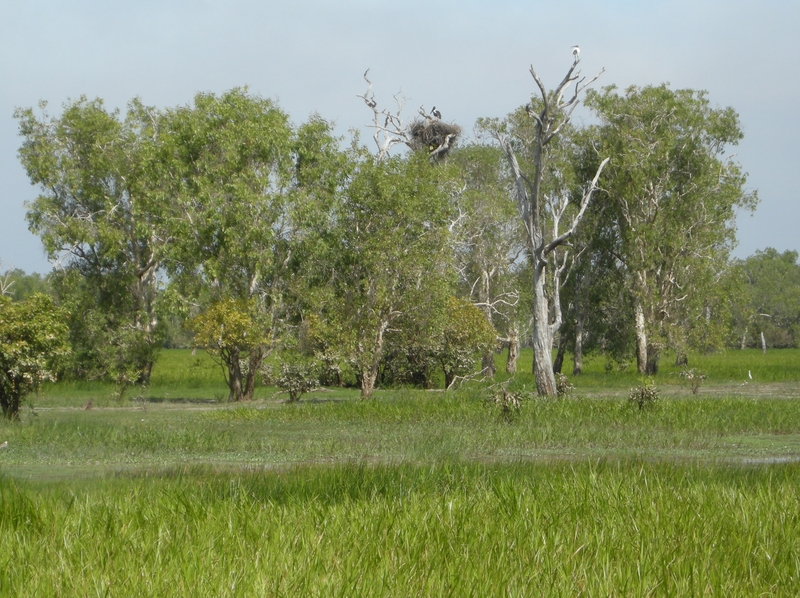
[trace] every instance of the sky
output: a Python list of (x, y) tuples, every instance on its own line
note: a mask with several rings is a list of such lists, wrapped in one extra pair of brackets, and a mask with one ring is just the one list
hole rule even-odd
[(742, 258), (767, 247), (800, 250), (800, 173), (797, 136), (800, 131), (800, 38), (795, 31), (800, 20), (800, 2), (776, 0), (747, 1), (727, 0), (490, 0), (406, 1), (352, 0), (156, 0), (0, 0), (0, 272), (10, 267), (43, 274), (51, 269), (39, 240), (26, 229), (25, 203), (38, 195), (16, 157), (21, 141), (13, 114), (16, 107), (34, 107), (44, 99), (51, 114), (58, 115), (64, 103), (82, 96), (102, 98), (108, 107), (123, 109), (133, 97), (160, 108), (189, 104), (197, 92), (221, 93), (234, 87), (248, 86), (251, 92), (276, 100), (298, 125), (315, 112), (334, 123), (340, 135), (365, 127), (372, 115), (357, 96), (367, 89), (362, 76), (368, 67), (379, 107), (390, 107), (397, 91), (407, 98), (405, 114), (410, 117), (420, 105), (438, 107), (446, 121), (456, 122), (469, 133), (478, 117), (502, 117), (527, 101), (536, 89), (528, 70), (532, 64), (548, 87), (556, 86), (572, 63), (571, 46), (581, 45), (581, 72), (589, 77), (606, 68), (596, 86), (659, 85), (706, 90), (713, 107), (733, 107), (740, 116), (745, 138), (729, 151), (748, 173), (748, 189), (757, 190), (761, 201), (754, 214), (742, 213), (737, 219), (739, 244), (733, 254)]

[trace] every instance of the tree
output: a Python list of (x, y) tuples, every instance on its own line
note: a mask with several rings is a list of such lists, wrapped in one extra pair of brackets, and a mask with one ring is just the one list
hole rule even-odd
[(22, 399), (37, 388), (41, 380), (55, 380), (56, 361), (69, 353), (68, 332), (63, 313), (55, 307), (51, 298), (41, 294), (35, 294), (21, 302), (13, 302), (7, 297), (0, 296), (0, 404), (4, 419), (17, 420)]
[[(532, 66), (530, 72), (541, 95), (504, 122), (484, 122), (482, 126), (488, 129), (505, 154), (514, 184), (517, 207), (526, 232), (526, 240), (533, 271), (533, 367), (538, 393), (543, 396), (558, 396), (553, 368), (552, 353), (554, 338), (562, 323), (560, 296), (561, 279), (567, 266), (568, 253), (564, 247), (579, 225), (597, 187), (597, 181), (608, 159), (601, 162), (593, 179), (583, 187), (575, 200), (571, 201), (569, 184), (565, 170), (555, 159), (557, 140), (568, 124), (581, 95), (596, 78), (586, 82), (577, 70), (579, 54), (575, 53), (575, 59), (564, 78), (554, 91), (548, 92)], [(525, 152), (529, 167), (523, 169), (518, 154)], [(529, 127), (522, 123), (523, 113), (530, 121)], [(562, 231), (562, 223), (565, 219), (569, 222)], [(574, 91), (570, 94), (568, 89), (574, 83)]]
[[(484, 314), (486, 320), (506, 337), (498, 340), (509, 347), (507, 371), (513, 374), (516, 370), (515, 356), (519, 353), (519, 327), (517, 311), (519, 294), (517, 270), (522, 266), (520, 258), (525, 248), (523, 228), (513, 203), (509, 201), (509, 180), (504, 165), (502, 152), (494, 146), (474, 144), (455, 150), (449, 159), (458, 170), (458, 179), (464, 183), (462, 189), (456, 196), (458, 216), (450, 228), (453, 233), (455, 263), (462, 295), (469, 298)], [(483, 368), (491, 375), (495, 373), (494, 357), (495, 347), (489, 346), (482, 357)]]
[(442, 179), (444, 172), (441, 167), (431, 165), (425, 155), (413, 153), (406, 157), (389, 157), (379, 160), (364, 149), (356, 147), (351, 152), (353, 170), (327, 217), (327, 223), (316, 231), (315, 277), (319, 300), (315, 308), (328, 323), (327, 329), (338, 333), (337, 343), (357, 373), (363, 399), (368, 399), (373, 393), (385, 347), (387, 332), (403, 318), (408, 319), (434, 305), (443, 305), (448, 291), (449, 264), (446, 251), (450, 210)]
[[(37, 273), (26, 274), (22, 269), (12, 269), (0, 275), (0, 295), (6, 295), (10, 297), (15, 301), (20, 301), (30, 296), (35, 293), (49, 294), (51, 290), (50, 282), (47, 276), (44, 277)], [(0, 267), (2, 267), (2, 262), (0, 262)]]
[[(235, 301), (246, 305), (259, 325), (247, 343), (247, 363), (241, 369), (237, 360), (224, 359), (233, 400), (248, 399), (253, 395), (256, 374), (265, 357), (277, 347), (288, 317), (286, 299), (292, 279), (294, 237), (298, 234), (292, 210), (319, 195), (326, 182), (326, 155), (335, 143), (325, 122), (315, 117), (296, 135), (286, 114), (271, 101), (237, 88), (222, 95), (197, 94), (193, 105), (167, 111), (160, 122), (166, 140), (160, 152), (171, 197), (168, 226), (172, 240), (165, 266), (172, 279), (176, 306), (189, 312), (211, 308), (204, 325), (224, 322), (219, 310)], [(259, 339), (258, 345), (249, 345), (251, 339)]]
[(798, 263), (798, 252), (788, 250), (782, 253), (769, 247), (737, 263), (744, 276), (746, 306), (741, 311), (739, 327), (742, 338), (741, 346), (746, 346), (748, 334), (753, 342), (760, 342), (760, 334), (763, 333), (767, 344), (773, 347), (800, 347), (800, 263)]
[(725, 314), (714, 315), (731, 248), (735, 240), (735, 214), (737, 208), (753, 209), (756, 196), (744, 190), (745, 176), (736, 162), (724, 156), (726, 146), (736, 144), (742, 136), (737, 114), (730, 108), (712, 109), (704, 93), (691, 90), (671, 90), (666, 84), (656, 87), (630, 88), (621, 96), (613, 86), (589, 94), (586, 104), (594, 109), (601, 121), (598, 144), (600, 153), (614, 157), (603, 177), (602, 202), (612, 219), (619, 239), (616, 256), (624, 272), (633, 309), (637, 363), (640, 373), (656, 373), (660, 352), (668, 345), (679, 349), (685, 343), (686, 323), (703, 326), (725, 318)]
[(239, 401), (252, 396), (244, 396), (248, 390), (243, 386), (242, 363), (250, 364), (254, 361), (251, 356), (255, 352), (261, 352), (266, 341), (264, 337), (267, 333), (256, 312), (255, 301), (224, 299), (210, 304), (205, 311), (191, 320), (188, 325), (195, 333), (195, 342), (205, 347), (209, 354), (221, 365), (229, 391), (228, 401)]
[(157, 274), (167, 239), (159, 235), (158, 216), (164, 199), (152, 176), (154, 147), (158, 138), (152, 111), (136, 100), (130, 103), (124, 120), (118, 111), (108, 112), (100, 99), (91, 101), (83, 97), (66, 105), (60, 118), (51, 117), (44, 111), (47, 104), (40, 104), (43, 114), (39, 118), (31, 108), (15, 112), (23, 142), (18, 154), (32, 183), (40, 187), (42, 194), (28, 205), (27, 217), (31, 231), (40, 236), (48, 255), (70, 282), (55, 287), (62, 301), (81, 307), (80, 311), (70, 310), (71, 323), (86, 319), (94, 321), (92, 338), (82, 337), (82, 326), (71, 326), (71, 338), (76, 347), (85, 347), (76, 355), (102, 357), (88, 345), (116, 346), (115, 358), (105, 362), (79, 365), (77, 369), (90, 370), (113, 379), (133, 370), (135, 382), (147, 383), (162, 337), (157, 310)]
[(472, 372), (475, 366), (475, 356), (481, 356), (496, 345), (496, 331), (479, 308), (470, 302), (449, 296), (446, 305), (444, 324), (435, 354), (442, 368), (445, 379), (445, 388), (450, 388), (457, 376), (463, 376)]

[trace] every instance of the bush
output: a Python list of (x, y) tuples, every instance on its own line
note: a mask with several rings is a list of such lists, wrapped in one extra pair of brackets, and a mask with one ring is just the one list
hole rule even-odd
[(488, 406), (499, 411), (500, 418), (508, 423), (514, 420), (520, 414), (522, 403), (527, 394), (524, 386), (516, 388), (509, 388), (515, 379), (511, 378), (505, 383), (491, 387), (491, 394), (487, 397), (486, 402)]
[(703, 372), (694, 368), (684, 368), (679, 374), (690, 386), (692, 394), (697, 394), (702, 383), (706, 379), (706, 374)]
[(319, 365), (311, 359), (293, 356), (288, 359), (283, 359), (271, 373), (270, 378), (275, 385), (284, 392), (289, 393), (289, 402), (297, 402), (302, 395), (319, 387)]
[(569, 396), (573, 392), (575, 388), (567, 376), (561, 373), (558, 373), (555, 375), (556, 379), (556, 385), (557, 395), (559, 398)]
[(651, 378), (648, 378), (643, 380), (641, 384), (635, 388), (632, 388), (629, 395), (629, 402), (637, 406), (640, 411), (654, 404), (659, 398), (659, 392), (654, 382)]

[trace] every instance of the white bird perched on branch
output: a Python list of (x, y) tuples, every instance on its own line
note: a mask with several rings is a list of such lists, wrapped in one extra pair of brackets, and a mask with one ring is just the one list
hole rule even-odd
[(441, 114), (439, 110), (437, 110), (435, 106), (434, 106), (431, 111), (431, 113), (435, 118), (440, 120), (441, 118)]
[(578, 45), (576, 45), (572, 47), (572, 53), (575, 58), (576, 62), (578, 60), (580, 53), (580, 49)]

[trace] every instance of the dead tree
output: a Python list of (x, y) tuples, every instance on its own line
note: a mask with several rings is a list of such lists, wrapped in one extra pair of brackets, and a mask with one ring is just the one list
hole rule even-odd
[[(530, 72), (538, 88), (542, 103), (535, 109), (531, 103), (526, 107), (528, 115), (534, 122), (534, 134), (531, 151), (533, 172), (522, 173), (512, 140), (499, 126), (491, 133), (504, 152), (513, 178), (517, 206), (526, 231), (526, 239), (533, 266), (533, 346), (534, 352), (533, 369), (539, 396), (557, 396), (552, 360), (553, 340), (562, 323), (560, 292), (563, 276), (568, 265), (569, 251), (566, 244), (580, 223), (596, 189), (599, 177), (609, 159), (602, 160), (592, 181), (585, 187), (576, 212), (570, 216), (569, 223), (562, 233), (560, 223), (567, 216), (568, 198), (565, 194), (546, 195), (541, 189), (548, 146), (570, 120), (582, 94), (603, 72), (586, 82), (577, 69), (580, 59), (579, 53), (573, 52), (574, 60), (565, 77), (554, 91), (548, 93), (540, 78), (531, 65)], [(547, 289), (548, 270), (552, 280), (551, 288)]]
[(406, 98), (400, 93), (393, 95), (397, 110), (379, 109), (372, 87), (372, 83), (368, 77), (368, 68), (363, 77), (369, 86), (364, 94), (357, 95), (373, 113), (373, 120), (369, 127), (373, 129), (373, 139), (377, 147), (377, 159), (381, 161), (386, 158), (395, 145), (403, 144), (415, 151), (425, 151), (432, 163), (444, 158), (456, 142), (461, 133), (461, 127), (443, 121), (436, 115), (440, 114), (435, 109), (428, 113), (422, 105), (418, 110), (419, 117), (406, 127), (401, 115), (405, 105)]

